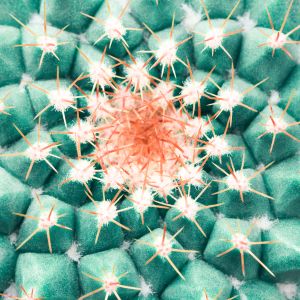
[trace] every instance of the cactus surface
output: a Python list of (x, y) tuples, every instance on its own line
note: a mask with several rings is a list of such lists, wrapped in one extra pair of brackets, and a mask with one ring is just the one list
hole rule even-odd
[(2, 0), (0, 7), (0, 299), (47, 300), (98, 299), (111, 300), (210, 300), (214, 299), (269, 300), (300, 299), (300, 76), (300, 0), (17, 0)]

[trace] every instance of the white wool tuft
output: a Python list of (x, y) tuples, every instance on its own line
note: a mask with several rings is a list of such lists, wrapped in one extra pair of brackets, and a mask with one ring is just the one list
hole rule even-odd
[(3, 297), (3, 300), (7, 300), (12, 299), (11, 297), (16, 297), (18, 296), (16, 284), (14, 282), (12, 283), (11, 283), (9, 287), (4, 291), (4, 294), (9, 295), (7, 296), (11, 296), (9, 297)]
[(10, 234), (9, 237), (10, 243), (13, 245), (15, 245), (17, 241), (17, 234), (18, 233), (14, 232)]
[(152, 286), (145, 281), (143, 277), (140, 277), (141, 281), (140, 282), (141, 289), (140, 294), (141, 296), (148, 297), (148, 296), (153, 294), (152, 287)]
[(77, 262), (81, 259), (82, 255), (78, 250), (78, 244), (75, 242), (73, 242), (71, 246), (66, 253), (71, 260)]
[(83, 43), (88, 43), (88, 41), (87, 37), (85, 33), (82, 33), (78, 35), (78, 40)]
[(217, 220), (221, 220), (221, 219), (225, 218), (225, 215), (221, 213), (217, 213), (216, 216)]
[(129, 241), (124, 240), (123, 243), (120, 248), (126, 251), (128, 251), (131, 245), (131, 242)]
[(268, 219), (270, 218), (266, 215), (264, 215), (260, 217), (254, 217), (252, 220), (253, 223), (255, 223), (256, 227), (262, 230), (270, 230), (277, 222), (278, 224), (278, 219), (274, 220)]
[(32, 188), (31, 191), (32, 196), (35, 200), (37, 194), (39, 196), (43, 194), (43, 189), (41, 188)]
[(269, 104), (274, 105), (278, 104), (280, 100), (280, 95), (278, 91), (272, 90), (271, 91), (268, 101)]
[(196, 259), (196, 253), (192, 252), (188, 254), (188, 258), (191, 262), (192, 261)]
[(22, 76), (19, 87), (20, 89), (24, 89), (29, 83), (33, 82), (33, 78), (28, 74), (27, 73), (23, 73)]
[(42, 25), (44, 21), (43, 20), (42, 16), (39, 14), (35, 13), (31, 15), (31, 19), (30, 19), (28, 24), (29, 26), (32, 25)]
[(245, 281), (241, 281), (236, 278), (232, 276), (230, 276), (229, 279), (233, 287), (237, 290), (239, 290), (241, 286), (245, 283)]
[(297, 297), (298, 291), (297, 284), (295, 283), (278, 283), (277, 286), (281, 294), (282, 294), (289, 300), (295, 299)]
[(250, 14), (249, 12), (245, 12), (244, 15), (240, 16), (237, 17), (239, 25), (241, 26), (245, 33), (253, 29), (257, 24), (257, 22), (255, 20), (251, 19)]
[(182, 8), (184, 12), (184, 17), (182, 23), (187, 32), (192, 32), (199, 21), (201, 21), (202, 17), (203, 16), (201, 11), (196, 11), (190, 6), (186, 4), (182, 4)]

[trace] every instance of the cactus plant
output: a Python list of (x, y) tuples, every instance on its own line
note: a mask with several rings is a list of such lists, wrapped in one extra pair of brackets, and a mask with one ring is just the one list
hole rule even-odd
[(6, 0), (0, 4), (0, 299), (38, 299), (61, 300), (84, 299), (164, 300), (185, 299), (300, 299), (300, 242), (299, 238), (300, 220), (300, 162), (299, 157), (300, 143), (299, 78), (300, 0), (236, 0), (85, 0)]

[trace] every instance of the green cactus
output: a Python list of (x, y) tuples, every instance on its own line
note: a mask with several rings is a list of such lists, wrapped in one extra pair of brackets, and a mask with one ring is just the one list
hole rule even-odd
[(0, 2), (0, 293), (0, 299), (55, 300), (89, 299), (120, 300), (202, 300), (216, 299), (267, 300), (300, 299), (300, 196), (300, 108), (300, 66), (300, 0), (104, 0), (8, 0)]

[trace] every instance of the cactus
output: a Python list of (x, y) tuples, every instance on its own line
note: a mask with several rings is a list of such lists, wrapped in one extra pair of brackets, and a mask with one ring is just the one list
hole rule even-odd
[(26, 0), (0, 2), (0, 299), (47, 299), (51, 300), (92, 299), (156, 300), (213, 299), (299, 299), (300, 258), (300, 176), (300, 142), (299, 77), (300, 1), (199, 0)]

